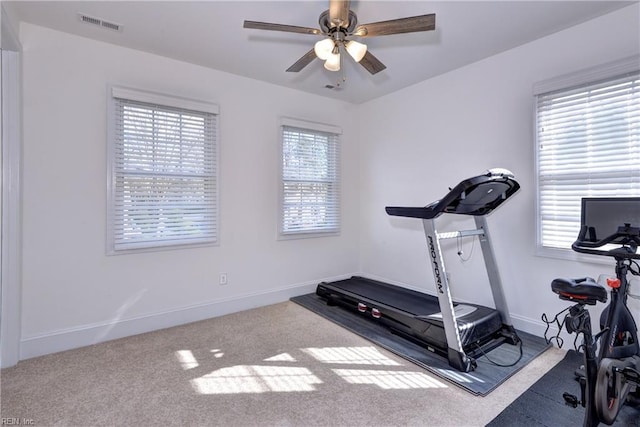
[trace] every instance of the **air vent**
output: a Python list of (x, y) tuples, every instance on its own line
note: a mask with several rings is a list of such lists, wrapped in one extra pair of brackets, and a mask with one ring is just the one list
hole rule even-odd
[(89, 16), (85, 14), (80, 13), (78, 16), (79, 20), (84, 23), (101, 27), (107, 29), (115, 31), (122, 31), (122, 25), (110, 22), (97, 18)]

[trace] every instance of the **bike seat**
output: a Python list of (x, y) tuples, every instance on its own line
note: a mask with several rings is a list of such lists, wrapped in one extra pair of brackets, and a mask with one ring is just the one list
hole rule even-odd
[(552, 291), (558, 294), (560, 299), (567, 300), (590, 305), (594, 305), (599, 301), (603, 303), (607, 301), (607, 291), (603, 286), (599, 284), (592, 278), (588, 277), (575, 279), (561, 278), (554, 279), (551, 284)]

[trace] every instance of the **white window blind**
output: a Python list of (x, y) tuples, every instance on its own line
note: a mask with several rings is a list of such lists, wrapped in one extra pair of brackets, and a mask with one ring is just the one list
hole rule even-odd
[(539, 247), (566, 249), (576, 240), (579, 230), (582, 197), (640, 196), (640, 72), (632, 71), (567, 88), (538, 94), (536, 98), (537, 155), (538, 177), (538, 213)]
[(283, 124), (282, 128), (281, 175), (281, 196), (280, 231), (281, 235), (297, 235), (305, 233), (337, 233), (340, 229), (340, 185), (338, 165), (339, 134), (323, 130), (307, 129)]
[[(111, 171), (109, 253), (127, 250), (182, 245), (215, 243), (217, 239), (216, 141), (217, 115), (209, 111), (195, 111), (169, 105), (161, 105), (137, 100), (150, 98), (134, 94), (128, 99), (117, 97), (125, 91), (114, 90), (112, 101)], [(181, 105), (182, 100), (176, 99), (174, 104)], [(157, 99), (167, 99), (163, 95)]]

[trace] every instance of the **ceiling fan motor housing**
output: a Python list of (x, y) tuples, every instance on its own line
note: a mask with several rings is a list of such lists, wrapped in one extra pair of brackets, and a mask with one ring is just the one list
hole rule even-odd
[(322, 32), (329, 35), (336, 32), (341, 32), (345, 35), (352, 33), (355, 28), (357, 24), (357, 15), (353, 11), (349, 10), (349, 18), (347, 27), (341, 26), (336, 25), (330, 21), (329, 10), (327, 10), (320, 14), (319, 19), (319, 26)]

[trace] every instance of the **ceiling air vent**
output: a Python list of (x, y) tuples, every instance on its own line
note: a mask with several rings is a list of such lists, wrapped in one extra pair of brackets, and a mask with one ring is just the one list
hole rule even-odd
[(85, 14), (80, 13), (78, 16), (79, 20), (84, 23), (97, 26), (108, 29), (116, 31), (122, 31), (122, 25), (110, 22), (97, 18), (89, 16)]

